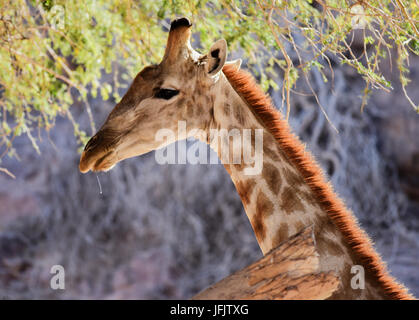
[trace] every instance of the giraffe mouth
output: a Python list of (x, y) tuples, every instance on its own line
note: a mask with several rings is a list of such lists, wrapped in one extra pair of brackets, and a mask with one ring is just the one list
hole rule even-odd
[(90, 170), (94, 172), (104, 171), (108, 171), (114, 167), (116, 163), (116, 155), (114, 151), (110, 151), (103, 154), (95, 155), (88, 151), (83, 151), (80, 159), (79, 168), (82, 173), (86, 173)]

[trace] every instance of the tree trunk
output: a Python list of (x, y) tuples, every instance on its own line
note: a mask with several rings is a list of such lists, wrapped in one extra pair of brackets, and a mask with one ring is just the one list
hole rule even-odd
[(325, 299), (331, 296), (334, 291), (339, 287), (339, 279), (333, 272), (323, 273), (317, 272), (319, 265), (318, 253), (316, 251), (313, 230), (313, 226), (306, 228), (299, 233), (288, 239), (259, 260), (251, 265), (220, 281), (193, 297), (192, 300), (215, 299), (273, 299), (277, 300), (300, 299)]

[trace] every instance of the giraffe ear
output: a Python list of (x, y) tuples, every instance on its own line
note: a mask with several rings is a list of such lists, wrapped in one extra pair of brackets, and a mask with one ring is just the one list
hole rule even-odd
[(239, 59), (228, 61), (225, 62), (226, 67), (227, 65), (233, 67), (237, 72), (240, 68), (242, 63), (242, 59), (239, 58)]
[(212, 76), (216, 75), (223, 67), (225, 63), (227, 54), (227, 44), (225, 40), (224, 39), (220, 39), (212, 45), (211, 49), (207, 55), (207, 59), (206, 70), (209, 75)]

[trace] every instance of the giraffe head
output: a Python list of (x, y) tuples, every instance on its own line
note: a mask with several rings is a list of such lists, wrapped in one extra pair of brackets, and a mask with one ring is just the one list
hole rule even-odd
[[(225, 63), (227, 52), (226, 42), (222, 39), (214, 43), (207, 54), (201, 55), (190, 46), (191, 24), (185, 17), (172, 21), (164, 56), (160, 64), (147, 66), (136, 76), (128, 91), (112, 111), (101, 128), (88, 142), (81, 156), (79, 167), (81, 172), (110, 170), (118, 161), (143, 154), (148, 152), (166, 146), (155, 138), (159, 129), (164, 128), (177, 133), (178, 121), (182, 120), (187, 121), (188, 127), (205, 130), (210, 126), (213, 116), (210, 96), (210, 92), (219, 78), (218, 75)], [(176, 139), (180, 140), (188, 137), (177, 134)]]

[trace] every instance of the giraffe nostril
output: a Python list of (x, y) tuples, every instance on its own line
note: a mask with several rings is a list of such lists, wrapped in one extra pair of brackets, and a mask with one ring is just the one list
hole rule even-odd
[(89, 140), (84, 149), (84, 152), (89, 153), (95, 153), (112, 148), (113, 148), (119, 139), (120, 135), (117, 131), (107, 128), (103, 129), (101, 129)]
[(84, 149), (85, 152), (86, 150), (86, 152), (95, 148), (97, 145), (99, 141), (98, 136), (98, 134), (97, 134), (91, 138), (86, 145)]

